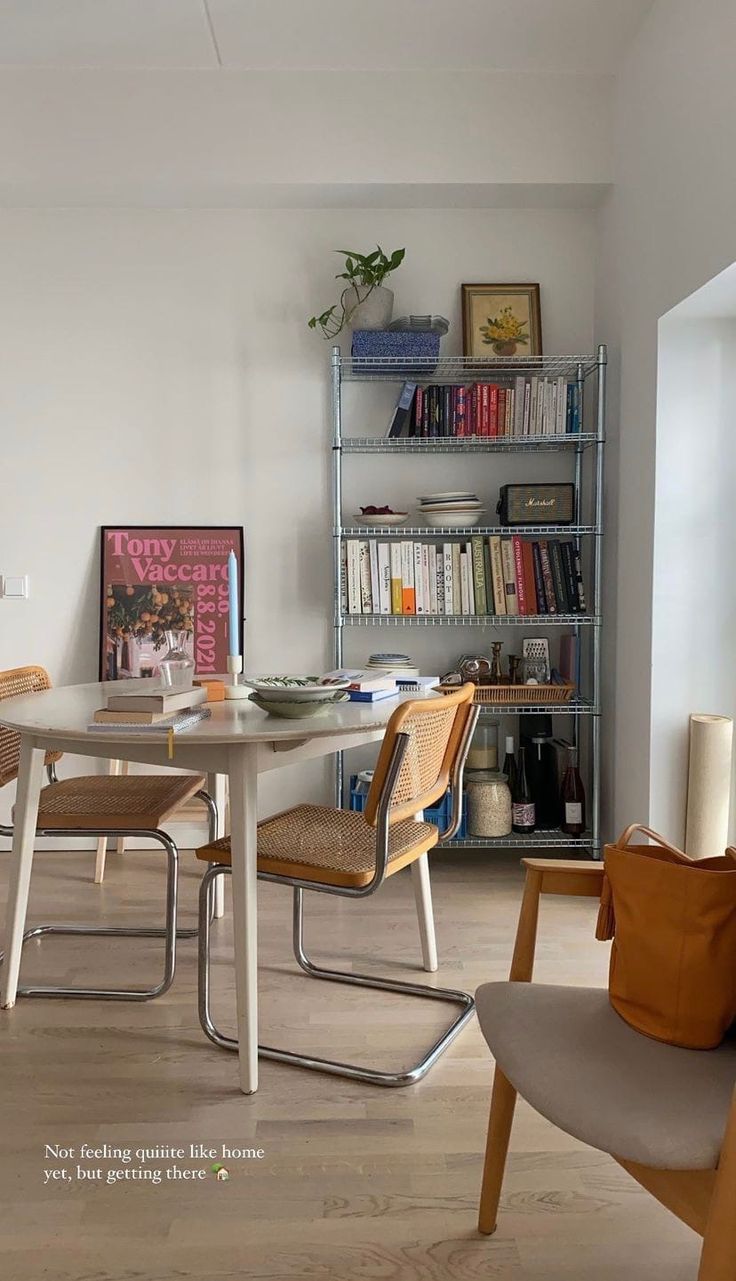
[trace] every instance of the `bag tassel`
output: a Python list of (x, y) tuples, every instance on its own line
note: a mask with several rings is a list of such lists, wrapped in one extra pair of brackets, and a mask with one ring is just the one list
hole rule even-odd
[(613, 938), (615, 934), (615, 917), (613, 897), (609, 878), (604, 874), (602, 885), (600, 903), (595, 936), (597, 940), (606, 941)]

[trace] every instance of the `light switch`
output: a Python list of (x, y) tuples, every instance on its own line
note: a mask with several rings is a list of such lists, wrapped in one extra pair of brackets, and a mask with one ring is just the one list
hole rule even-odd
[(2, 595), (7, 598), (21, 599), (29, 597), (29, 583), (27, 574), (22, 576), (4, 576), (2, 580)]

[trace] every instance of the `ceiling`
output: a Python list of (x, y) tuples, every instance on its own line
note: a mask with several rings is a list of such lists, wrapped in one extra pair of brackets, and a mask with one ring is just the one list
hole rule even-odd
[(654, 0), (265, 0), (0, 0), (0, 66), (19, 67), (218, 70), (321, 69), (425, 69), (444, 68), (613, 74)]

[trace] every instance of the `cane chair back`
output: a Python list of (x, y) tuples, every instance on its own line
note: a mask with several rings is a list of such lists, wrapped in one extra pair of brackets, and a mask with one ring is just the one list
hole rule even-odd
[(442, 698), (407, 701), (399, 706), (392, 715), (386, 729), (364, 811), (365, 820), (372, 826), (376, 825), (380, 805), (398, 735), (408, 735), (409, 741), (394, 790), (389, 813), (389, 824), (394, 824), (412, 817), (444, 796), (460, 761), (469, 719), (473, 713), (474, 684), (468, 682), (459, 690)]
[[(46, 670), (39, 666), (28, 666), (0, 672), (0, 700), (51, 689), (51, 682)], [(0, 725), (0, 787), (15, 779), (17, 775), (19, 766), (20, 735), (15, 731)], [(60, 759), (61, 752), (48, 752), (44, 761), (48, 765)]]

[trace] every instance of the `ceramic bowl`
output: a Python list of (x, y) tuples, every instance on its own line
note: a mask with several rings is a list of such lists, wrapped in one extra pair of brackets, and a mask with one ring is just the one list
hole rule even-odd
[(252, 689), (260, 695), (272, 702), (308, 703), (312, 701), (320, 702), (333, 693), (348, 689), (350, 680), (332, 682), (328, 685), (323, 684), (320, 677), (309, 675), (265, 675), (258, 677), (243, 677), (241, 683)]
[(263, 711), (275, 716), (287, 719), (304, 719), (324, 714), (332, 705), (350, 700), (348, 694), (343, 692), (332, 694), (320, 700), (302, 701), (295, 701), (273, 700), (269, 697), (253, 692), (249, 697), (251, 701)]
[(409, 512), (392, 512), (394, 513), (374, 514), (354, 514), (353, 519), (356, 523), (368, 527), (395, 527), (403, 525), (408, 519)]
[(428, 526), (432, 528), (459, 528), (477, 525), (485, 509), (471, 509), (463, 511), (429, 512), (423, 512), (422, 514)]

